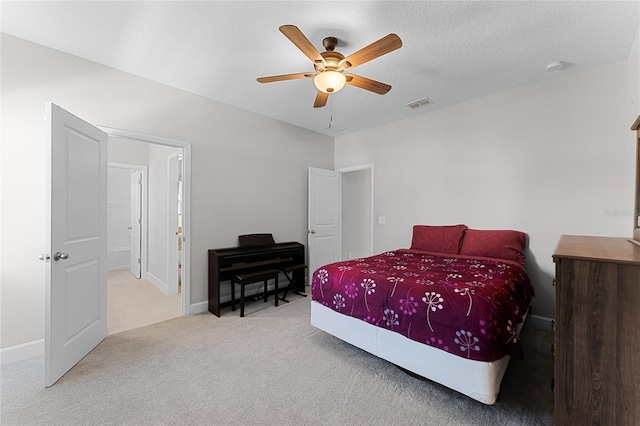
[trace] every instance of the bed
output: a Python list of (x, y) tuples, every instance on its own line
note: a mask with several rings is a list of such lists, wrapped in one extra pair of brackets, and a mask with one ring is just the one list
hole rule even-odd
[(312, 280), (311, 325), (413, 373), (441, 384), (486, 404), (495, 404), (505, 371), (512, 354), (519, 350), (519, 334), (526, 317), (534, 292), (524, 268), (526, 233), (510, 230), (475, 230), (463, 225), (438, 226), (415, 225), (410, 249), (393, 250), (369, 257), (338, 262), (320, 267), (314, 272)]

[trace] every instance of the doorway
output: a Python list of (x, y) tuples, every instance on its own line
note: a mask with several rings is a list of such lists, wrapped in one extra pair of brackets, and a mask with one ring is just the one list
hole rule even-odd
[(321, 265), (345, 259), (372, 255), (374, 249), (373, 226), (374, 202), (374, 171), (373, 164), (338, 169), (334, 171), (309, 167), (308, 220), (308, 235), (309, 283), (315, 269)]
[[(170, 319), (181, 315), (181, 301), (179, 296), (166, 295), (146, 279), (147, 260), (145, 255), (143, 267), (142, 242), (148, 232), (147, 223), (148, 165), (109, 162), (108, 166), (107, 253), (107, 332), (111, 334)], [(129, 143), (131, 150), (136, 149)]]
[(147, 187), (147, 165), (142, 165), (108, 162), (108, 229), (107, 268), (109, 272), (129, 269), (135, 278), (142, 279), (142, 240), (147, 231), (146, 226), (146, 206)]
[(340, 217), (341, 229), (341, 248), (342, 260), (364, 257), (373, 255), (373, 164), (346, 169), (339, 169), (340, 175), (340, 183), (341, 213)]
[[(187, 241), (189, 210), (188, 183), (190, 151), (188, 144), (156, 137), (103, 128), (109, 135), (109, 165), (116, 165), (128, 172), (131, 205), (135, 206), (135, 185), (139, 175), (141, 200), (139, 206), (139, 257), (135, 257), (135, 249), (131, 250), (131, 264), (110, 270), (108, 274), (108, 328), (109, 334), (189, 314), (189, 280), (188, 276), (189, 252)], [(136, 216), (134, 207), (130, 212), (131, 219), (126, 228), (131, 238), (131, 247), (136, 247), (135, 237)], [(109, 199), (109, 210), (120, 208), (120, 216), (126, 215), (123, 203)], [(174, 169), (171, 162), (176, 159)], [(136, 275), (136, 265), (140, 270)]]
[(107, 337), (107, 300), (108, 160), (108, 136), (129, 139), (182, 149), (184, 163), (182, 210), (184, 264), (182, 314), (189, 315), (190, 265), (190, 167), (191, 151), (188, 143), (105, 128), (99, 128), (48, 101), (45, 105), (46, 178), (45, 235), (47, 251), (39, 257), (45, 264), (45, 300), (44, 383), (46, 387), (51, 386), (102, 341)]

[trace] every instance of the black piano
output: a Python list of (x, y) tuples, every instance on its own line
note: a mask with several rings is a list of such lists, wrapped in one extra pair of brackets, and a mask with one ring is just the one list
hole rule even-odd
[(239, 237), (240, 247), (213, 249), (208, 250), (208, 311), (220, 318), (220, 286), (222, 282), (230, 280), (234, 275), (266, 269), (279, 269), (283, 271), (293, 286), (293, 290), (304, 295), (305, 289), (305, 271), (304, 267), (305, 261), (305, 246), (297, 242), (274, 243), (271, 234), (252, 234)]

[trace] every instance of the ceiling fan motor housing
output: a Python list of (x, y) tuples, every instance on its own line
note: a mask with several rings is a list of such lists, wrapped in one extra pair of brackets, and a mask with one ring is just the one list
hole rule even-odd
[(338, 67), (340, 61), (345, 58), (341, 53), (334, 51), (326, 51), (321, 53), (321, 55), (324, 59), (326, 63), (326, 66), (321, 63), (314, 63), (314, 66), (317, 72), (322, 72), (328, 70), (335, 71)]

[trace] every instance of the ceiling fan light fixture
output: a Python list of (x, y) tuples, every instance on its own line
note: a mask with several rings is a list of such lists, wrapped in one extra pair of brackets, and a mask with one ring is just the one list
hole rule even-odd
[(318, 90), (324, 93), (331, 94), (335, 93), (339, 91), (345, 86), (346, 82), (346, 77), (340, 72), (328, 70), (323, 72), (318, 73), (314, 78), (314, 84)]

